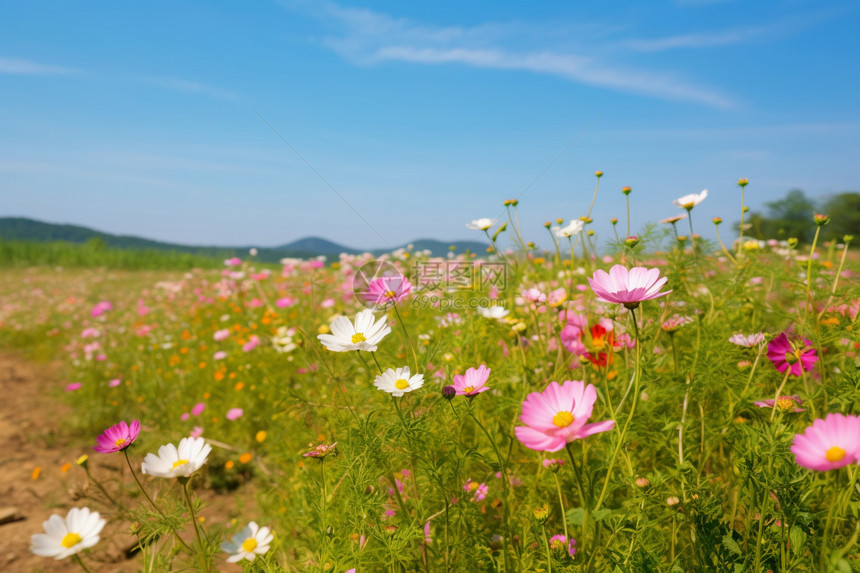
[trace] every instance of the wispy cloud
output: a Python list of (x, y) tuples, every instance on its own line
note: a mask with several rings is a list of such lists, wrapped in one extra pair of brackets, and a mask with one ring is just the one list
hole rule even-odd
[(13, 75), (28, 75), (37, 76), (60, 75), (67, 75), (79, 73), (80, 71), (73, 68), (44, 64), (25, 59), (17, 58), (0, 57), (0, 74)]
[[(595, 48), (617, 27), (592, 23), (578, 24), (578, 34), (569, 35), (571, 24), (563, 24), (556, 26), (516, 22), (502, 23), (486, 23), (474, 26), (430, 26), (366, 9), (348, 8), (329, 2), (320, 17), (333, 23), (341, 32), (326, 38), (324, 44), (343, 57), (359, 65), (373, 65), (393, 61), (430, 65), (456, 64), (485, 69), (521, 71), (554, 76), (579, 84), (676, 101), (686, 101), (723, 109), (736, 105), (730, 96), (698, 85), (676, 74), (609, 62), (605, 55), (594, 56), (601, 51)], [(569, 37), (579, 37), (582, 44), (590, 44), (589, 50), (572, 48), (567, 45)], [(565, 28), (565, 34), (558, 34), (558, 28)], [(602, 51), (618, 54), (618, 49)]]
[(234, 92), (194, 81), (171, 77), (137, 77), (137, 81), (163, 89), (176, 92), (202, 95), (222, 100), (235, 101), (241, 99), (240, 95)]

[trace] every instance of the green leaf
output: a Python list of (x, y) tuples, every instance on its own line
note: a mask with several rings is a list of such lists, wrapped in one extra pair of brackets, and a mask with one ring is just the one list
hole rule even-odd
[(791, 552), (796, 555), (800, 555), (807, 538), (807, 534), (798, 525), (793, 525), (790, 531), (789, 536), (791, 547)]
[(737, 555), (741, 555), (742, 552), (740, 547), (734, 539), (731, 534), (732, 533), (728, 533), (722, 537), (722, 543), (725, 548), (731, 552)]

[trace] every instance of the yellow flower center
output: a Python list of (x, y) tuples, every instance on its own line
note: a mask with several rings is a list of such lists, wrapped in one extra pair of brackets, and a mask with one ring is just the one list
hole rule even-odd
[(830, 462), (839, 462), (844, 458), (846, 454), (845, 450), (838, 446), (834, 446), (829, 448), (825, 454), (825, 458)]
[(682, 205), (683, 208), (687, 210), (691, 210), (695, 206), (695, 202), (693, 201), (692, 201)]
[(554, 425), (560, 428), (568, 427), (573, 424), (575, 419), (572, 413), (568, 411), (560, 411), (553, 417), (552, 421)]
[(470, 482), (469, 485), (469, 490), (472, 491), (476, 491), (479, 486), (480, 485), (476, 482)]
[(395, 387), (399, 390), (403, 390), (409, 387), (409, 382), (405, 379), (399, 379), (395, 381)]
[(82, 541), (82, 537), (76, 533), (68, 533), (62, 538), (61, 545), (65, 548), (70, 548), (76, 545)]
[(126, 441), (124, 438), (120, 438), (115, 441), (115, 446), (119, 447), (123, 445)]
[(463, 392), (466, 394), (469, 394), (473, 392), (474, 391), (474, 387), (472, 386), (468, 386), (463, 388)]
[(351, 338), (353, 344), (355, 344), (366, 341), (366, 339), (363, 333), (355, 333)]
[(241, 546), (242, 550), (247, 553), (251, 553), (257, 548), (258, 544), (257, 539), (251, 537), (242, 542)]
[(388, 290), (383, 293), (384, 297), (388, 299), (392, 299), (396, 297), (396, 293), (392, 290)]
[(793, 410), (796, 406), (796, 402), (792, 399), (788, 397), (780, 397), (777, 401), (777, 408), (783, 411)]
[(174, 461), (172, 468), (174, 469), (178, 467), (189, 463), (189, 460), (181, 459), (175, 462)]

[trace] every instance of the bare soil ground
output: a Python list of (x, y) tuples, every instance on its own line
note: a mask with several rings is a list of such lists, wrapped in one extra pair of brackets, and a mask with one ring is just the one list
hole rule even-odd
[[(130, 534), (129, 524), (116, 516), (101, 494), (87, 478), (86, 473), (76, 463), (77, 456), (94, 452), (78, 438), (63, 432), (63, 423), (72, 413), (48, 388), (59, 388), (60, 366), (32, 363), (16, 353), (0, 351), (0, 447), (3, 453), (0, 457), (0, 571), (7, 573), (73, 572), (81, 569), (69, 559), (59, 561), (34, 555), (29, 550), (31, 534), (43, 532), (42, 523), (55, 513), (64, 516), (70, 508), (86, 506), (99, 511), (108, 521), (98, 545), (84, 554), (84, 559), (91, 571), (129, 573), (143, 569), (139, 557), (128, 557), (127, 552), (134, 547), (136, 538)], [(236, 495), (242, 498), (242, 505), (246, 508), (254, 506), (253, 492), (240, 490), (235, 493), (219, 496), (207, 491), (198, 492), (206, 504), (201, 514), (209, 523), (225, 521), (236, 514)], [(129, 472), (120, 458), (101, 457), (90, 454), (90, 468), (93, 475), (108, 482)], [(224, 571), (240, 571), (240, 567), (220, 562), (218, 569)], [(193, 544), (193, 533), (185, 532), (186, 541)]]

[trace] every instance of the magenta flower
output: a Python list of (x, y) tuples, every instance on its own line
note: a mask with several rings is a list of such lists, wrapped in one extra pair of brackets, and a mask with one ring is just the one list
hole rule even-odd
[(130, 446), (138, 437), (140, 430), (140, 423), (137, 419), (128, 424), (123, 421), (105, 430), (102, 434), (97, 437), (97, 444), (93, 449), (98, 452), (103, 453), (112, 453), (121, 451)]
[(482, 364), (476, 369), (471, 367), (466, 370), (465, 374), (453, 376), (453, 386), (457, 395), (464, 395), (468, 397), (473, 397), (490, 389), (486, 384), (491, 370)]
[(780, 396), (777, 400), (769, 399), (754, 402), (754, 405), (763, 408), (773, 408), (776, 403), (776, 409), (785, 412), (792, 412), (796, 413), (805, 411), (805, 409), (799, 407), (804, 402), (797, 396)]
[(614, 419), (590, 424), (586, 423), (591, 415), (597, 395), (594, 386), (580, 381), (566, 381), (561, 385), (551, 381), (543, 393), (532, 392), (523, 403), (521, 421), (527, 425), (515, 427), (515, 435), (525, 446), (533, 450), (554, 452), (562, 449), (570, 442), (597, 433), (611, 430), (615, 424)]
[(806, 428), (803, 434), (796, 434), (790, 451), (796, 456), (796, 463), (803, 467), (819, 471), (824, 471), (840, 468), (858, 461), (860, 457), (860, 419), (856, 416), (847, 416), (837, 413), (830, 413), (823, 419), (816, 419), (811, 426)]
[(82, 389), (83, 384), (79, 382), (69, 383), (65, 388), (65, 391), (68, 392), (79, 390), (81, 387)]
[(191, 414), (195, 416), (199, 416), (204, 411), (206, 406), (205, 403), (198, 403), (191, 409)]
[(239, 408), (232, 408), (227, 412), (225, 417), (230, 421), (234, 421), (243, 416), (243, 409)]
[(769, 342), (767, 355), (778, 371), (782, 373), (789, 369), (792, 376), (800, 376), (805, 371), (810, 371), (818, 360), (816, 349), (809, 347), (812, 341), (802, 338), (796, 338), (791, 341), (784, 332)]
[(362, 293), (365, 300), (379, 306), (399, 302), (408, 296), (411, 291), (412, 286), (410, 281), (403, 275), (396, 276), (384, 276), (371, 281), (367, 287), (366, 291)]
[(608, 274), (602, 270), (595, 271), (593, 278), (588, 278), (588, 282), (599, 300), (606, 302), (623, 304), (628, 309), (636, 309), (642, 301), (654, 299), (667, 295), (673, 291), (659, 292), (668, 279), (660, 276), (660, 271), (656, 268), (649, 269), (642, 267), (635, 267), (629, 270), (621, 264), (612, 266)]
[(101, 315), (106, 311), (110, 311), (114, 308), (111, 303), (107, 301), (101, 301), (94, 306), (91, 311), (91, 317), (97, 317)]
[(113, 388), (121, 385), (121, 379), (117, 378), (118, 379), (113, 379), (108, 382), (109, 387)]
[(479, 483), (468, 478), (466, 483), (464, 484), (463, 489), (468, 493), (472, 493), (471, 501), (476, 502), (482, 501), (485, 499), (488, 492), (488, 487), (486, 483)]
[(316, 446), (311, 450), (301, 455), (305, 457), (324, 458), (330, 454), (337, 454), (336, 450), (337, 442), (329, 445), (325, 444), (320, 444)]
[(571, 557), (575, 556), (577, 541), (572, 538), (568, 541), (567, 537), (562, 534), (558, 534), (551, 537), (549, 540), (550, 549), (554, 551), (562, 551), (566, 550)]

